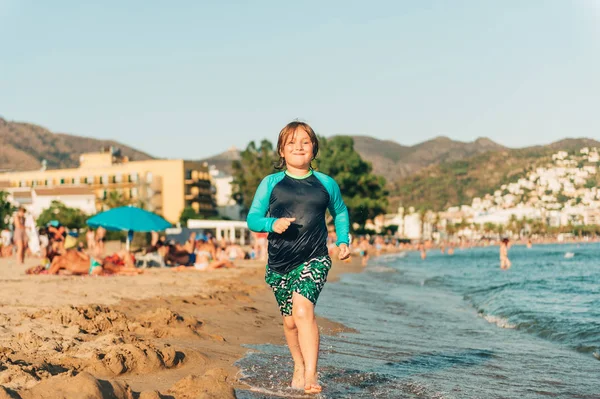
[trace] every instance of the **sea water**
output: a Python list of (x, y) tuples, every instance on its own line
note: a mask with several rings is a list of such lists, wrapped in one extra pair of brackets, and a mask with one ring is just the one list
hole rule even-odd
[[(326, 284), (317, 306), (317, 314), (342, 323), (358, 332), (322, 337), (318, 377), (325, 388), (319, 398), (600, 398), (600, 244), (567, 245), (513, 246), (509, 252), (513, 266), (508, 270), (499, 269), (499, 247), (457, 249), (452, 256), (433, 249), (423, 261), (416, 252), (388, 255), (372, 259), (362, 273), (344, 275), (339, 282)], [(287, 347), (260, 344), (238, 363), (242, 378), (252, 389), (236, 391), (239, 399), (308, 396), (288, 388), (291, 379), (292, 363)]]

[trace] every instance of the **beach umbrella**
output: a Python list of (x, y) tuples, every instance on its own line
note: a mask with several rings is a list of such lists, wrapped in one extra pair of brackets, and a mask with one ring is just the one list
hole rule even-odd
[(128, 231), (127, 242), (127, 251), (133, 236), (133, 232), (138, 232), (161, 231), (171, 227), (170, 223), (160, 216), (156, 214), (143, 209), (132, 206), (125, 206), (114, 208), (96, 215), (87, 220), (87, 224), (93, 228), (103, 227), (107, 230), (114, 231)]

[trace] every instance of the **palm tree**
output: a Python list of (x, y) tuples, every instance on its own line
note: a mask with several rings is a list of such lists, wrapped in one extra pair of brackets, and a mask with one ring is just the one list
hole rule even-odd
[(484, 222), (484, 227), (483, 227), (485, 234), (493, 232), (496, 230), (496, 226), (494, 223), (490, 222), (486, 222), (485, 224)]
[[(515, 214), (511, 214), (510, 218), (509, 219), (508, 228), (511, 232), (515, 232), (516, 229), (517, 230), (518, 230), (517, 224), (518, 220)], [(520, 232), (518, 231), (516, 231), (518, 233)]]
[(448, 222), (446, 226), (446, 231), (448, 235), (448, 238), (450, 238), (456, 234), (457, 230), (456, 225), (450, 222)]
[(123, 194), (117, 191), (113, 190), (108, 193), (106, 197), (103, 201), (103, 206), (105, 210), (119, 207), (129, 205), (131, 204), (131, 200), (125, 198)]

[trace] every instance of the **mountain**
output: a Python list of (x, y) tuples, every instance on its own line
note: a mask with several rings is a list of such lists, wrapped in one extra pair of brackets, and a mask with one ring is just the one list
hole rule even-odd
[[(381, 140), (366, 136), (353, 136), (356, 151), (366, 160), (372, 163), (374, 173), (385, 177), (390, 195), (390, 210), (395, 210), (398, 205), (413, 206), (417, 208), (441, 210), (450, 206), (470, 203), (473, 197), (480, 196), (490, 193), (503, 184), (517, 180), (533, 168), (547, 164), (551, 159), (551, 155), (559, 150), (570, 151), (578, 151), (583, 147), (600, 147), (600, 142), (585, 138), (569, 138), (549, 144), (516, 149), (507, 148), (487, 138), (479, 138), (472, 142), (459, 142), (446, 137), (439, 137), (411, 146), (405, 146), (390, 140)], [(204, 160), (231, 174), (231, 161), (240, 157), (240, 151), (234, 148)]]
[(388, 187), (390, 191), (390, 208), (395, 209), (398, 205), (411, 206), (422, 209), (443, 210), (450, 206), (470, 204), (473, 197), (480, 197), (492, 192), (503, 184), (514, 182), (534, 168), (548, 164), (552, 160), (551, 155), (560, 150), (571, 152), (578, 151), (584, 147), (600, 147), (600, 142), (587, 138), (563, 139), (545, 146), (536, 146), (517, 149), (509, 149), (491, 150), (487, 152), (458, 160), (446, 161), (425, 168), (412, 175), (388, 182)]
[(32, 124), (7, 121), (0, 117), (0, 170), (32, 170), (40, 168), (42, 160), (46, 160), (49, 169), (78, 167), (80, 154), (87, 152), (98, 152), (101, 148), (111, 146), (120, 148), (123, 155), (127, 156), (132, 160), (141, 160), (154, 159), (150, 155), (112, 140), (101, 140), (65, 134), (53, 133), (43, 127)]
[(214, 165), (217, 169), (229, 174), (233, 174), (232, 161), (240, 159), (240, 152), (236, 147), (232, 147), (224, 152), (202, 160), (200, 161), (206, 162), (210, 165)]
[(428, 166), (444, 162), (450, 162), (490, 151), (505, 150), (505, 147), (486, 138), (479, 138), (472, 142), (463, 142), (452, 140), (447, 137), (439, 137), (411, 146), (404, 146), (390, 140), (380, 140), (364, 136), (353, 136), (355, 147), (362, 157), (372, 163), (374, 173), (385, 177), (389, 183), (411, 175)]
[[(390, 182), (411, 175), (424, 168), (441, 162), (457, 160), (489, 151), (504, 149), (506, 148), (486, 138), (480, 138), (472, 142), (466, 142), (455, 141), (445, 137), (438, 137), (413, 146), (405, 146), (390, 140), (382, 140), (367, 136), (353, 136), (355, 150), (366, 160), (372, 163), (374, 173), (383, 176)], [(209, 163), (226, 172), (231, 173), (231, 161), (240, 159), (240, 151), (234, 147), (222, 153), (202, 160)]]
[[(600, 142), (586, 138), (569, 138), (549, 144), (516, 149), (507, 148), (486, 138), (479, 138), (472, 142), (459, 142), (446, 137), (439, 137), (411, 146), (405, 146), (390, 140), (381, 140), (366, 136), (353, 136), (356, 150), (363, 158), (372, 163), (374, 173), (385, 177), (390, 191), (390, 210), (400, 205), (441, 210), (449, 206), (469, 203), (473, 197), (485, 195), (503, 184), (516, 180), (532, 168), (547, 163), (557, 150), (576, 151), (583, 147), (600, 147)], [(46, 159), (48, 168), (78, 167), (80, 153), (98, 151), (103, 147), (112, 146), (120, 148), (122, 153), (133, 160), (154, 159), (151, 155), (111, 140), (100, 140), (72, 135), (53, 133), (42, 127), (28, 123), (10, 122), (0, 118), (0, 170), (31, 170), (40, 168), (42, 160)], [(224, 152), (203, 160), (230, 174), (232, 161), (240, 158), (240, 151), (234, 147)]]

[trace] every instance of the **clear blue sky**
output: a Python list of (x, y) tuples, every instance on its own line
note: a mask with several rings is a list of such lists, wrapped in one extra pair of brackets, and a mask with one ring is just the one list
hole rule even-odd
[(321, 135), (362, 134), (410, 145), (441, 135), (468, 142), (484, 135), (511, 148), (546, 143), (566, 137), (600, 137), (600, 0), (533, 0), (293, 1), (85, 1), (0, 0), (0, 117), (39, 124), (57, 132), (117, 140), (160, 157), (200, 158), (267, 137), (273, 142), (282, 126), (296, 117), (309, 122)]

